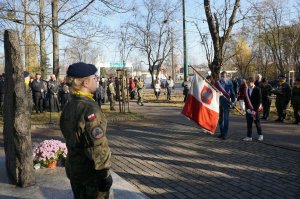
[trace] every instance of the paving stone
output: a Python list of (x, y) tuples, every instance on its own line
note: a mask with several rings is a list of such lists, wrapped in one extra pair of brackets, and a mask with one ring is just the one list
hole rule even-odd
[[(137, 179), (136, 181), (132, 180), (136, 185), (143, 184), (147, 186), (139, 188), (144, 193), (151, 193), (151, 197), (158, 198), (166, 196), (169, 198), (173, 197), (202, 198), (272, 198), (272, 195), (284, 196), (285, 192), (289, 198), (294, 198), (299, 190), (300, 169), (299, 168), (300, 160), (299, 152), (288, 150), (257, 142), (245, 143), (240, 140), (244, 137), (245, 123), (233, 116), (234, 120), (230, 122), (230, 126), (232, 136), (224, 142), (217, 139), (216, 137), (200, 133), (198, 128), (192, 125), (182, 125), (175, 123), (164, 122), (163, 119), (150, 121), (141, 121), (123, 122), (110, 126), (110, 146), (113, 152), (117, 148), (118, 155), (116, 159), (117, 163), (112, 162), (112, 168), (123, 171), (123, 177), (128, 180)], [(144, 107), (147, 114), (158, 109), (154, 107)], [(135, 129), (135, 132), (122, 133), (122, 129)], [(295, 127), (286, 125), (285, 127), (297, 134)], [(164, 114), (165, 108), (161, 108), (159, 117)], [(168, 116), (168, 118), (175, 118), (176, 112)], [(276, 122), (274, 131), (279, 126)], [(126, 172), (132, 173), (126, 176)], [(166, 192), (164, 192), (159, 188), (163, 188)], [(139, 174), (146, 177), (140, 177)], [(179, 109), (173, 108), (174, 111)]]

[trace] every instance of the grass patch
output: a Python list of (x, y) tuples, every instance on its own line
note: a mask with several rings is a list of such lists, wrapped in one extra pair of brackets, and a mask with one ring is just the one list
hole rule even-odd
[[(131, 120), (137, 120), (141, 119), (150, 118), (150, 116), (146, 116), (141, 114), (130, 112), (132, 113), (121, 113), (118, 111), (110, 111), (108, 107), (105, 107), (108, 105), (105, 105), (102, 110), (103, 110), (104, 113), (108, 122), (122, 121)], [(59, 124), (61, 112), (58, 113), (58, 112), (51, 113), (51, 121), (50, 118), (50, 112), (44, 112), (40, 114), (33, 113), (31, 116), (31, 125), (46, 125), (50, 123), (50, 122), (54, 124)], [(3, 117), (1, 114), (0, 119), (0, 127), (3, 127), (4, 123), (3, 121)]]
[(154, 103), (163, 105), (167, 106), (178, 107), (183, 107), (184, 105), (184, 101), (183, 103), (184, 97), (182, 94), (182, 91), (178, 92), (173, 92), (171, 96), (171, 101), (167, 100), (167, 97), (166, 92), (161, 92), (161, 93), (158, 99), (156, 99), (156, 96), (155, 96), (153, 91), (151, 90), (152, 91), (148, 91), (148, 93), (144, 93), (143, 96), (143, 101), (146, 103)]
[[(116, 106), (115, 107), (117, 111), (110, 111), (109, 109), (109, 105), (105, 105), (101, 107), (105, 115), (109, 122), (121, 121), (132, 120), (138, 120), (148, 118), (150, 118), (150, 116), (148, 116), (141, 114), (132, 112), (120, 113), (118, 108), (120, 107)], [(126, 109), (127, 111), (127, 107), (126, 105)]]

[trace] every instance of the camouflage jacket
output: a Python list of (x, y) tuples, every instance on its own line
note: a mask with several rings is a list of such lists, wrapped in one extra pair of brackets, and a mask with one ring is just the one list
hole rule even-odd
[(285, 82), (282, 84), (278, 84), (276, 88), (273, 90), (272, 91), (276, 96), (276, 101), (282, 101), (286, 103), (287, 105), (291, 98), (291, 88), (289, 84)]
[(144, 85), (142, 81), (138, 81), (136, 85), (138, 90), (143, 89)]
[(83, 182), (96, 176), (99, 170), (110, 168), (110, 160), (111, 154), (106, 136), (106, 131), (107, 121), (105, 116), (99, 108), (96, 102), (84, 96), (76, 95), (72, 95), (71, 99), (65, 106), (60, 119), (60, 127), (63, 135), (66, 141), (68, 152), (66, 163), (66, 172), (69, 179), (79, 182)]

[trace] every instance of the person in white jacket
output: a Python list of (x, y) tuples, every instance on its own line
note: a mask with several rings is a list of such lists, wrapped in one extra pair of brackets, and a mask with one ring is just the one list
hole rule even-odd
[(167, 95), (167, 100), (171, 100), (171, 90), (174, 86), (174, 82), (171, 77), (170, 75), (167, 81), (166, 81)]
[(158, 78), (155, 82), (154, 88), (155, 92), (156, 99), (157, 99), (158, 101), (159, 97), (161, 90), (161, 84), (159, 79)]

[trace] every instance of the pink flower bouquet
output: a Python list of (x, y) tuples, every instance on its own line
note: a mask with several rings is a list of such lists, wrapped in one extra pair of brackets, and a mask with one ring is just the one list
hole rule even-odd
[(35, 164), (41, 163), (40, 164), (43, 166), (47, 167), (48, 164), (55, 161), (63, 161), (66, 159), (67, 153), (68, 152), (67, 149), (66, 144), (58, 140), (54, 140), (53, 139), (49, 140), (45, 140), (38, 145), (38, 146), (34, 148), (33, 153), (33, 160)]

